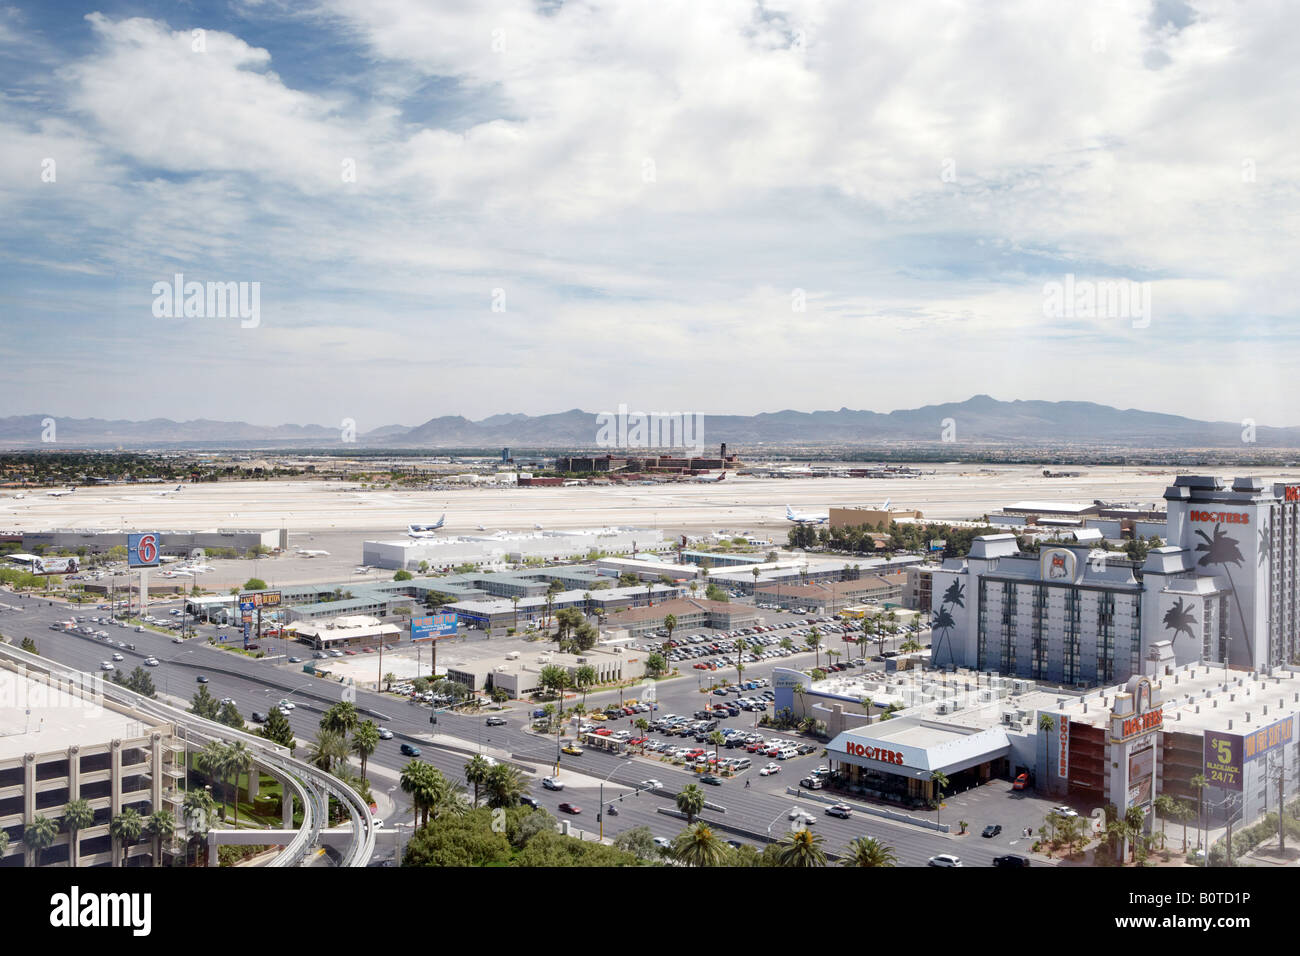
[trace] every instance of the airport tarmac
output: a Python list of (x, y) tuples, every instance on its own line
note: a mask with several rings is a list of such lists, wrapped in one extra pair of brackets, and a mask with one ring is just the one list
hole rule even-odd
[[(150, 530), (289, 529), (290, 548), (330, 551), (317, 559), (291, 554), (268, 559), (212, 562), (218, 570), (199, 579), (204, 589), (227, 588), (255, 575), (274, 585), (367, 578), (351, 573), (360, 560), (363, 539), (403, 540), (407, 524), (433, 522), (446, 513), (445, 535), (482, 534), (478, 529), (526, 531), (539, 524), (549, 530), (620, 526), (654, 528), (668, 535), (724, 530), (761, 534), (782, 545), (791, 526), (783, 516), (787, 504), (799, 511), (825, 512), (830, 506), (880, 506), (887, 498), (895, 509), (920, 509), (927, 520), (974, 519), (1020, 500), (1160, 502), (1164, 490), (1183, 469), (1089, 467), (1077, 478), (1044, 478), (1042, 466), (925, 465), (922, 477), (878, 479), (796, 478), (752, 478), (729, 475), (725, 482), (554, 488), (507, 487), (422, 491), (361, 489), (357, 484), (328, 481), (238, 481), (187, 485), (176, 495), (158, 496), (158, 486), (87, 487), (56, 499), (34, 489), (21, 500), (0, 492), (0, 530), (46, 530), (70, 528)], [(1300, 468), (1258, 473), (1267, 481), (1289, 474), (1293, 482)], [(1231, 477), (1234, 469), (1196, 469)], [(372, 572), (369, 577), (390, 577), (392, 573)]]
[(348, 531), (401, 538), (408, 523), (432, 522), (446, 512), (445, 534), (475, 534), (478, 529), (531, 530), (537, 523), (550, 530), (615, 525), (660, 528), (671, 531), (784, 529), (784, 505), (807, 511), (824, 511), (831, 506), (878, 506), (888, 498), (894, 508), (916, 508), (933, 519), (969, 519), (1023, 499), (1157, 501), (1178, 471), (1096, 466), (1075, 478), (1043, 478), (1041, 465), (975, 467), (937, 464), (923, 468), (934, 473), (915, 478), (861, 479), (811, 478), (752, 478), (729, 475), (725, 482), (550, 488), (513, 487), (418, 490), (363, 490), (357, 484), (326, 481), (237, 481), (186, 485), (176, 494), (161, 497), (158, 486), (89, 486), (58, 498), (33, 489), (22, 500), (0, 491), (0, 530), (45, 530), (60, 528), (201, 530), (210, 528), (267, 529), (286, 527), (292, 532)]

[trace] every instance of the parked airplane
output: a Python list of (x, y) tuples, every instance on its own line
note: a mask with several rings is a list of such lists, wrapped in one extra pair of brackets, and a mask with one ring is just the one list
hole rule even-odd
[(179, 484), (173, 489), (152, 492), (151, 494), (158, 496), (169, 496), (182, 491), (183, 485)]
[(482, 525), (480, 524), (475, 526), (477, 530), (482, 532), (486, 532), (488, 530)]
[(726, 472), (724, 471), (716, 477), (706, 475), (692, 478), (691, 481), (702, 483), (715, 483), (723, 481), (726, 477)]
[(74, 486), (72, 488), (62, 491), (54, 491), (46, 492), (47, 496), (60, 497), (70, 494), (76, 491), (78, 487)]
[(297, 549), (296, 554), (309, 558), (312, 558), (320, 556), (329, 556), (330, 552), (322, 550)]
[(543, 530), (543, 526), (539, 523), (534, 525), (534, 529), (537, 530)]
[(416, 538), (433, 537), (439, 529), (443, 527), (445, 520), (445, 512), (437, 523), (421, 525), (419, 524), (409, 524), (407, 533), (409, 537)]
[(786, 520), (794, 522), (798, 524), (821, 524), (828, 521), (828, 514), (808, 513), (802, 513), (794, 512), (788, 504), (786, 510)]

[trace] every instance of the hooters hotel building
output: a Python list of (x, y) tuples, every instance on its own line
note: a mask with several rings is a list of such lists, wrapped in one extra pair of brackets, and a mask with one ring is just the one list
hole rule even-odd
[(1144, 563), (1127, 560), (1121, 553), (1097, 551), (1088, 540), (1059, 546), (1044, 544), (1036, 554), (1019, 552), (1014, 534), (999, 534), (976, 539), (967, 558), (950, 560), (932, 573), (932, 613), (946, 612), (950, 625), (932, 631), (932, 664), (962, 667), (1076, 687), (1122, 683), (1139, 672), (1154, 643), (1171, 641), (1176, 665), (1228, 662), (1232, 668), (1261, 669), (1300, 659), (1300, 487), (1245, 477), (1233, 479), (1191, 475), (1178, 477), (1165, 493), (1167, 512), (1165, 546), (1152, 549)]

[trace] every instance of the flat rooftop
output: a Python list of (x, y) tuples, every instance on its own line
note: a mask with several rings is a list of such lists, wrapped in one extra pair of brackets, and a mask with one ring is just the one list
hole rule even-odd
[(8, 668), (0, 668), (0, 760), (9, 760), (29, 753), (46, 754), (66, 751), (69, 746), (107, 743), (112, 740), (143, 737), (153, 723), (133, 718), (98, 704), (86, 695), (48, 684)]

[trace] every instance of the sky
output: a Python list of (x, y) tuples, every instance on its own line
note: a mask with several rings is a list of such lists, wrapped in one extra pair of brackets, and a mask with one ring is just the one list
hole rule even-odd
[[(241, 420), (259, 424), (417, 424), (435, 416), (635, 408), (729, 414), (850, 407), (886, 411), (989, 394), (1000, 399), (1084, 400), (1213, 420), (1296, 426), (1300, 354), (1295, 272), (1300, 176), (1299, 6), (1283, 2), (1100, 2), (1084, 6), (1010, 0), (866, 4), (853, 0), (352, 0), (0, 3), (0, 415)], [(246, 318), (213, 314), (206, 283), (245, 283)], [(203, 285), (191, 315), (162, 301), (176, 274)]]

